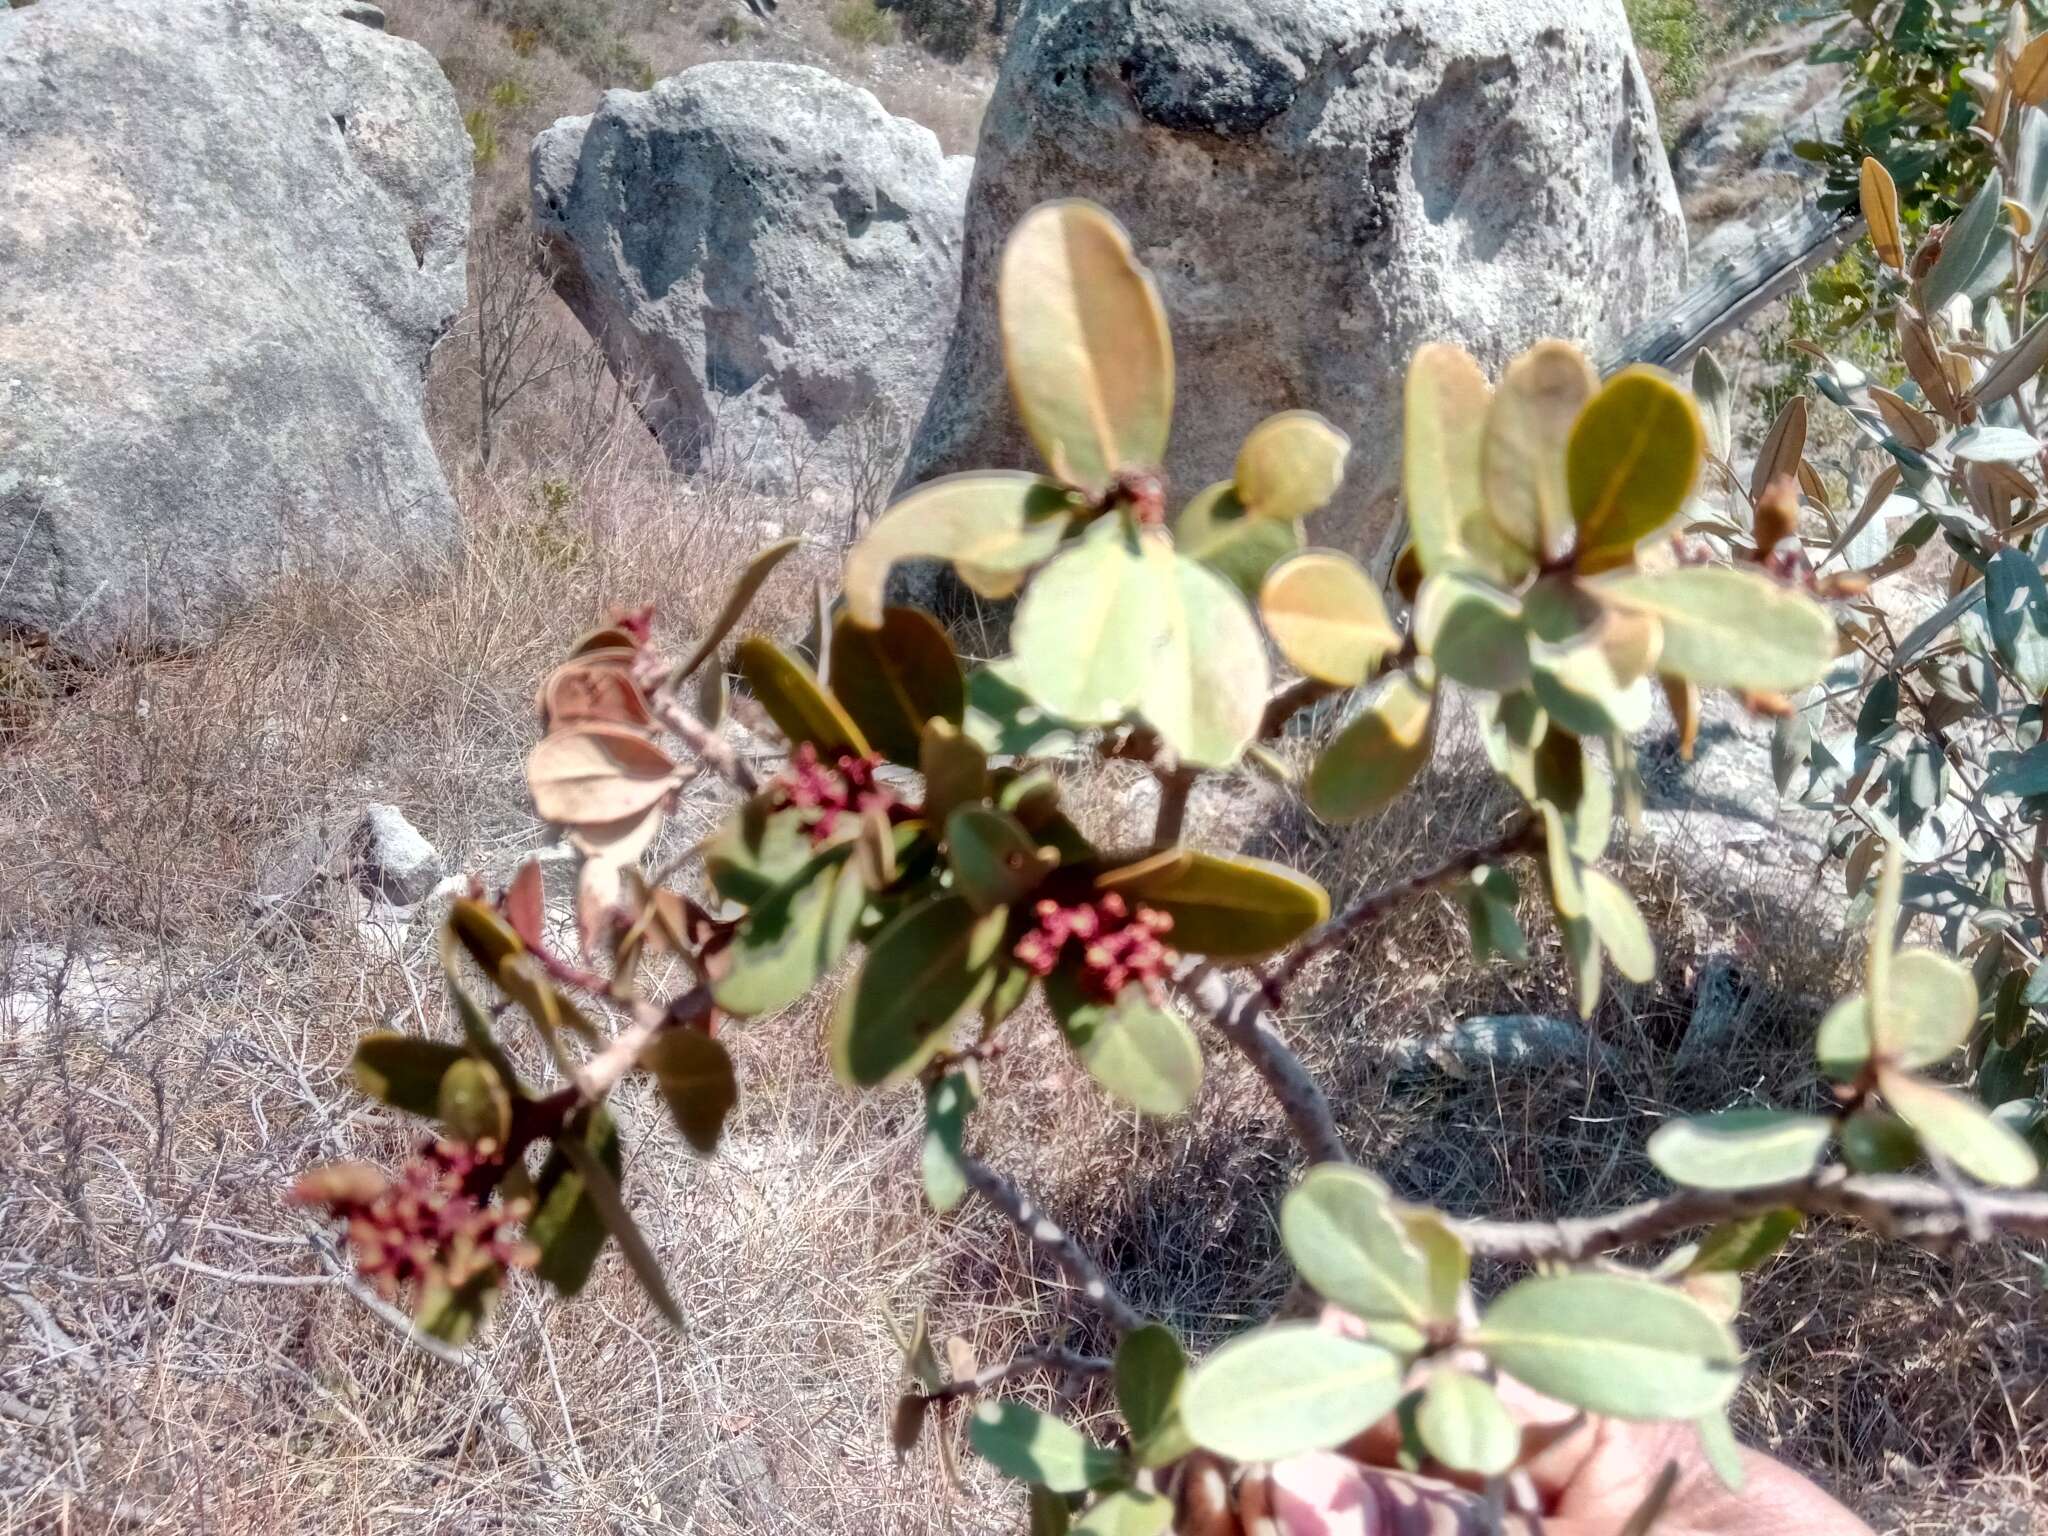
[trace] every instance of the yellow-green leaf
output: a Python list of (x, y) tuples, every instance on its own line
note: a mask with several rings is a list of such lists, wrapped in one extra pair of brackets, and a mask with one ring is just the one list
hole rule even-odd
[(832, 628), (830, 692), (870, 743), (891, 761), (912, 766), (918, 764), (921, 738), (927, 722), (937, 717), (958, 726), (964, 715), (966, 692), (963, 674), (943, 627), (922, 611), (905, 607), (890, 607), (879, 627), (864, 626), (844, 612)]
[(840, 752), (865, 757), (871, 750), (868, 740), (842, 705), (821, 687), (812, 670), (762, 635), (743, 640), (735, 652), (738, 669), (765, 710), (792, 745), (810, 743), (829, 760)]
[(1487, 417), (1482, 446), (1482, 477), (1487, 510), (1505, 538), (1540, 559), (1559, 558), (1569, 551), (1574, 523), (1565, 469), (1566, 451), (1574, 421), (1599, 387), (1599, 377), (1584, 354), (1568, 341), (1545, 340), (1519, 355), (1504, 371)]
[(1164, 460), (1172, 414), (1175, 369), (1165, 313), (1152, 278), (1137, 261), (1127, 234), (1113, 216), (1095, 204), (1072, 198), (1039, 205), (1020, 219), (1005, 248), (999, 280), (998, 311), (1006, 361), (1021, 420), (1054, 475), (1071, 486), (1099, 492), (1121, 471), (1158, 467)]
[(1431, 658), (1440, 673), (1474, 688), (1490, 692), (1510, 692), (1520, 688), (1530, 677), (1530, 648), (1519, 601), (1489, 584), (1458, 572), (1440, 572), (1425, 579), (1415, 605), (1415, 635), (1420, 650)]
[(1236, 493), (1246, 508), (1258, 517), (1294, 522), (1325, 506), (1341, 486), (1350, 449), (1350, 439), (1319, 414), (1308, 410), (1290, 410), (1267, 418), (1252, 430), (1240, 449), (1234, 472)]
[(1106, 519), (1042, 570), (1017, 609), (1013, 631), (1015, 680), (1040, 706), (1065, 719), (1084, 724), (1108, 724), (1121, 718), (1135, 706), (1150, 679), (1158, 655), (1170, 645), (1177, 557), (1168, 543), (1155, 533), (1128, 538), (1113, 519)]
[(1466, 1273), (1465, 1255), (1453, 1237), (1449, 1247), (1417, 1241), (1417, 1230), (1380, 1180), (1363, 1170), (1333, 1165), (1313, 1167), (1281, 1205), (1281, 1234), (1284, 1247), (1305, 1281), (1327, 1300), (1368, 1322), (1399, 1322), (1421, 1329), (1455, 1320)]
[(1201, 1363), (1188, 1380), (1182, 1398), (1182, 1418), (1197, 1445), (1239, 1461), (1268, 1461), (1339, 1445), (1387, 1415), (1403, 1394), (1401, 1360), (1391, 1351), (1304, 1323), (1282, 1323), (1236, 1338)]
[(1013, 471), (978, 471), (944, 477), (916, 487), (884, 512), (849, 554), (842, 580), (847, 609), (856, 622), (875, 628), (882, 623), (888, 574), (899, 561), (922, 558), (952, 561), (967, 584), (981, 591), (992, 577), (1017, 577), (1052, 556), (1070, 526), (1075, 503), (1065, 487), (1044, 477)]
[(511, 1123), (512, 1104), (506, 1086), (490, 1065), (471, 1056), (451, 1063), (438, 1084), (438, 1115), (452, 1140), (472, 1145), (487, 1141), (504, 1148)]
[(1314, 549), (1290, 557), (1272, 568), (1259, 592), (1259, 609), (1269, 633), (1285, 658), (1307, 676), (1342, 687), (1356, 686), (1369, 678), (1383, 656), (1401, 643), (1389, 619), (1375, 582), (1355, 561), (1337, 551)]
[(1616, 970), (1625, 978), (1636, 983), (1648, 983), (1656, 978), (1656, 952), (1642, 914), (1626, 890), (1597, 869), (1586, 868), (1579, 871), (1586, 899), (1586, 914)]
[(1158, 588), (1158, 618), (1163, 624), (1163, 646), (1152, 656), (1137, 702), (1140, 713), (1184, 764), (1224, 769), (1233, 766), (1258, 733), (1271, 683), (1266, 648), (1247, 602), (1232, 584), (1200, 562), (1176, 555)]
[(1502, 1405), (1492, 1384), (1459, 1370), (1441, 1367), (1428, 1378), (1416, 1416), (1416, 1430), (1431, 1455), (1448, 1468), (1487, 1477), (1499, 1475), (1515, 1464), (1521, 1452), (1522, 1437), (1519, 1425)]
[(1572, 430), (1567, 451), (1567, 477), (1582, 569), (1629, 562), (1637, 543), (1672, 520), (1682, 509), (1695, 484), (1704, 456), (1705, 433), (1696, 402), (1674, 381), (1659, 370), (1638, 365), (1611, 378), (1582, 411)]
[(1866, 156), (1861, 163), (1859, 181), (1860, 203), (1874, 251), (1881, 262), (1899, 272), (1905, 271), (1905, 253), (1896, 188), (1890, 173), (1875, 157)]
[(1254, 858), (1175, 849), (1100, 875), (1098, 886), (1118, 892), (1128, 901), (1164, 911), (1175, 921), (1167, 942), (1180, 951), (1235, 962), (1259, 958), (1285, 947), (1329, 917), (1328, 894), (1318, 883), (1282, 865)]
[(1307, 804), (1318, 818), (1333, 824), (1347, 824), (1385, 806), (1407, 786), (1429, 756), (1433, 699), (1407, 672), (1393, 674), (1358, 714), (1333, 737), (1311, 768), (1306, 787)]
[(1405, 427), (1402, 445), (1404, 497), (1413, 543), (1425, 575), (1465, 567), (1473, 562), (1465, 531), (1471, 518), (1485, 515), (1481, 473), (1481, 445), (1492, 392), (1478, 364), (1458, 346), (1429, 342), (1417, 349), (1410, 363), (1405, 384)]
[[(1838, 1002), (1823, 1019), (1816, 1037), (1816, 1054), (1824, 1071), (1840, 1080), (1854, 1077), (1869, 1059), (1873, 1037), (1883, 1062), (1909, 1070), (1934, 1064), (1953, 1054), (1968, 1039), (1977, 1017), (1978, 997), (1971, 971), (1944, 954), (1922, 949), (1910, 949), (1890, 955), (1883, 994), (1887, 1000), (1876, 1016), (1874, 1037), (1865, 991)], [(1873, 942), (1888, 942), (1888, 928)]]
[(1186, 557), (1200, 561), (1249, 596), (1255, 596), (1270, 569), (1304, 546), (1301, 525), (1251, 513), (1242, 503), (1232, 482), (1222, 481), (1205, 488), (1183, 510), (1174, 524), (1174, 546)]
[(1801, 1178), (1812, 1172), (1832, 1139), (1833, 1123), (1823, 1117), (1761, 1109), (1741, 1109), (1671, 1121), (1650, 1137), (1646, 1149), (1653, 1163), (1674, 1182), (1694, 1188), (1721, 1190), (1744, 1189)]
[(642, 1050), (637, 1063), (652, 1074), (680, 1132), (695, 1150), (707, 1155), (714, 1151), (726, 1119), (738, 1102), (738, 1088), (731, 1056), (720, 1041), (696, 1028), (672, 1027), (659, 1031)]
[(1953, 1090), (1920, 1080), (1894, 1068), (1879, 1068), (1878, 1089), (1894, 1112), (1912, 1128), (1926, 1147), (1982, 1183), (2000, 1187), (2021, 1187), (2038, 1177), (2039, 1165), (2034, 1153), (2023, 1138), (1974, 1101)]
[(1824, 675), (1835, 657), (1836, 639), (1833, 620), (1817, 602), (1759, 572), (1703, 565), (1662, 571), (1615, 573), (1593, 584), (1602, 599), (1658, 618), (1663, 634), (1657, 670), (1702, 686), (1782, 691), (1805, 689)]
[(1501, 1367), (1532, 1388), (1586, 1410), (1628, 1420), (1693, 1419), (1723, 1406), (1740, 1380), (1740, 1348), (1726, 1326), (1697, 1301), (1676, 1289), (1624, 1276), (1579, 1272), (1529, 1278), (1509, 1288), (1486, 1310), (1472, 1342)]

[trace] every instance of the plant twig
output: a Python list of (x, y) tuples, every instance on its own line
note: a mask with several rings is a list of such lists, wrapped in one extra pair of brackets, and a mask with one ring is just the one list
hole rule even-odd
[(759, 790), (759, 779), (750, 766), (741, 759), (733, 743), (685, 709), (672, 693), (662, 690), (652, 700), (653, 712), (663, 725), (673, 732), (711, 769), (729, 782), (743, 794), (752, 795)]
[(1576, 1261), (1632, 1245), (1660, 1240), (1705, 1226), (1788, 1208), (1810, 1215), (1834, 1215), (1858, 1220), (1884, 1235), (1936, 1245), (1970, 1235), (1973, 1229), (2009, 1236), (2048, 1237), (2048, 1193), (1946, 1188), (1938, 1182), (1901, 1176), (1854, 1175), (1835, 1165), (1798, 1180), (1738, 1191), (1687, 1191), (1592, 1217), (1520, 1222), (1470, 1220), (1457, 1223), (1459, 1233), (1472, 1253), (1513, 1262)]
[(1168, 849), (1179, 843), (1183, 835), (1189, 799), (1197, 777), (1197, 770), (1184, 766), (1158, 770), (1157, 777), (1160, 788), (1152, 845), (1157, 850)]
[(1041, 1207), (1014, 1182), (964, 1151), (957, 1159), (968, 1185), (1055, 1263), (1065, 1276), (1119, 1333), (1132, 1331), (1144, 1325), (1145, 1318), (1113, 1288), (1096, 1261), (1070, 1236), (1046, 1215)]
[(942, 1402), (985, 1392), (1015, 1377), (1042, 1370), (1094, 1375), (1105, 1375), (1114, 1368), (1110, 1359), (1082, 1354), (1057, 1346), (1047, 1346), (1021, 1352), (1007, 1361), (984, 1368), (972, 1376), (920, 1394), (926, 1402)]
[(1184, 961), (1173, 978), (1177, 991), (1248, 1059), (1274, 1095), (1311, 1162), (1350, 1162), (1328, 1100), (1307, 1067), (1279, 1034), (1268, 995), (1260, 988), (1235, 989), (1207, 961)]

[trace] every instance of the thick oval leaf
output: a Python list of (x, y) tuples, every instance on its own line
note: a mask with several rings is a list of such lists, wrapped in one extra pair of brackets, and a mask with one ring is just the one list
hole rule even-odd
[(1174, 366), (1166, 316), (1153, 280), (1137, 261), (1125, 230), (1107, 211), (1092, 203), (1074, 199), (1040, 204), (1019, 220), (1004, 250), (998, 288), (998, 314), (1006, 362), (1021, 421), (1055, 476), (1070, 485), (1099, 492), (1121, 471), (1156, 468), (1164, 461), (1173, 408)]
[(1291, 410), (1266, 418), (1247, 435), (1236, 461), (1234, 479), (1237, 495), (1245, 507), (1258, 517), (1288, 522), (1298, 521), (1327, 504), (1341, 486), (1351, 446), (1349, 438), (1318, 413), (1308, 410)]
[(1386, 1415), (1402, 1396), (1401, 1360), (1388, 1350), (1304, 1323), (1285, 1323), (1264, 1328), (1231, 1341), (1195, 1369), (1183, 1391), (1182, 1414), (1190, 1436), (1202, 1447), (1238, 1461), (1267, 1461), (1339, 1445)]
[(1761, 1109), (1741, 1109), (1669, 1122), (1650, 1137), (1646, 1148), (1652, 1162), (1675, 1183), (1701, 1189), (1744, 1189), (1801, 1178), (1814, 1171), (1833, 1136), (1833, 1123), (1823, 1117)]
[(1225, 578), (1247, 596), (1255, 596), (1271, 567), (1303, 547), (1300, 524), (1252, 514), (1239, 499), (1234, 484), (1226, 481), (1210, 485), (1186, 506), (1174, 523), (1174, 545), (1183, 556), (1199, 561)]
[(1699, 1244), (1685, 1271), (1690, 1274), (1737, 1273), (1754, 1268), (1779, 1251), (1802, 1224), (1803, 1218), (1797, 1210), (1783, 1208), (1717, 1225)]
[(1835, 625), (1825, 609), (1805, 595), (1754, 571), (1702, 566), (1647, 573), (1620, 573), (1601, 579), (1593, 588), (1607, 601), (1656, 617), (1663, 628), (1657, 669), (1702, 686), (1791, 692), (1818, 682), (1835, 658)]
[(1087, 1072), (1113, 1097), (1144, 1114), (1166, 1118), (1184, 1111), (1200, 1090), (1204, 1058), (1189, 1026), (1170, 1010), (1151, 1001), (1139, 984), (1128, 985), (1114, 1002), (1100, 1002), (1082, 994), (1074, 977), (1061, 970), (1046, 979), (1044, 995)]
[(555, 1143), (535, 1180), (536, 1206), (526, 1225), (526, 1236), (540, 1251), (533, 1273), (563, 1295), (572, 1297), (581, 1291), (607, 1238), (608, 1226), (594, 1194), (563, 1148), (571, 1137), (582, 1137), (583, 1162), (593, 1157), (613, 1182), (622, 1173), (622, 1155), (616, 1125), (608, 1110), (598, 1107), (580, 1131), (571, 1126)]
[(1866, 1107), (1855, 1112), (1844, 1123), (1841, 1134), (1844, 1158), (1854, 1170), (1864, 1173), (1891, 1173), (1910, 1168), (1920, 1157), (1919, 1142), (1911, 1128), (1895, 1116), (1883, 1111)]
[(1481, 447), (1492, 391), (1477, 363), (1458, 346), (1429, 342), (1415, 351), (1406, 376), (1402, 452), (1404, 501), (1414, 547), (1423, 574), (1468, 568), (1504, 580), (1527, 569), (1527, 554), (1506, 542), (1486, 511), (1481, 472)]
[(1520, 688), (1530, 678), (1530, 650), (1519, 602), (1486, 583), (1454, 571), (1431, 576), (1423, 584), (1415, 606), (1415, 633), (1418, 647), (1432, 659), (1440, 673), (1474, 688), (1490, 692), (1509, 692)]
[(1011, 1401), (985, 1400), (977, 1406), (968, 1432), (972, 1449), (1006, 1475), (1064, 1493), (1079, 1493), (1117, 1478), (1123, 1461), (1115, 1452), (1093, 1444), (1065, 1422)]
[(1580, 415), (1573, 428), (1567, 452), (1567, 473), (1582, 569), (1628, 563), (1638, 542), (1676, 517), (1691, 494), (1703, 460), (1706, 433), (1692, 397), (1660, 370), (1641, 366), (1626, 369), (1608, 381)]
[(779, 887), (752, 906), (725, 953), (726, 969), (713, 983), (713, 997), (721, 1009), (742, 1017), (774, 1013), (800, 999), (835, 967), (850, 944), (868, 893), (846, 843), (824, 848)]
[(1113, 519), (1106, 519), (1041, 571), (1018, 607), (1013, 628), (1015, 680), (1035, 701), (1058, 716), (1081, 724), (1107, 724), (1120, 719), (1137, 704), (1162, 653), (1171, 647), (1171, 631), (1179, 605), (1175, 584), (1177, 557), (1163, 538), (1150, 535), (1128, 538)]
[(1328, 894), (1318, 883), (1281, 865), (1258, 859), (1175, 849), (1100, 875), (1097, 885), (1169, 914), (1175, 922), (1168, 941), (1176, 950), (1217, 959), (1249, 961), (1285, 947), (1329, 916)]
[(967, 572), (1019, 576), (1053, 555), (1070, 526), (1074, 505), (1071, 495), (1055, 481), (1019, 471), (981, 471), (948, 476), (916, 487), (882, 514), (849, 554), (842, 580), (847, 609), (856, 621), (874, 628), (882, 623), (888, 574), (899, 561), (923, 558), (953, 561), (970, 585), (977, 585)]
[(637, 1064), (652, 1074), (679, 1130), (695, 1151), (708, 1155), (715, 1150), (726, 1119), (738, 1101), (738, 1087), (731, 1055), (720, 1041), (696, 1028), (672, 1027), (659, 1031), (642, 1050)]
[(544, 729), (551, 732), (578, 723), (597, 722), (637, 729), (649, 726), (652, 718), (644, 695), (626, 668), (579, 660), (559, 667), (544, 681), (538, 706)]
[(1530, 1387), (1589, 1411), (1629, 1420), (1694, 1419), (1725, 1404), (1740, 1380), (1740, 1349), (1731, 1332), (1697, 1301), (1674, 1289), (1629, 1277), (1584, 1272), (1527, 1279), (1509, 1288), (1485, 1312), (1474, 1341), (1494, 1362)]
[(911, 1076), (945, 1046), (952, 1025), (977, 1004), (994, 977), (991, 964), (1000, 946), (1007, 913), (1001, 910), (979, 915), (963, 896), (945, 894), (904, 910), (876, 935), (858, 977), (844, 990), (834, 1011), (829, 1044), (834, 1073), (849, 1084), (868, 1088)]
[(1729, 379), (1713, 353), (1706, 348), (1695, 355), (1692, 377), (1693, 393), (1700, 406), (1707, 435), (1707, 448), (1710, 455), (1726, 459), (1731, 451), (1733, 394)]
[(715, 653), (743, 617), (755, 596), (779, 564), (803, 542), (800, 538), (791, 537), (770, 544), (756, 554), (741, 573), (721, 610), (691, 653), (670, 675), (677, 684), (687, 679)]
[(1174, 1513), (1173, 1501), (1159, 1494), (1138, 1489), (1125, 1489), (1107, 1495), (1089, 1508), (1071, 1528), (1079, 1536), (1162, 1536), (1170, 1527)]
[(1153, 658), (1137, 701), (1141, 714), (1185, 765), (1216, 768), (1233, 766), (1258, 733), (1270, 687), (1266, 648), (1247, 602), (1228, 581), (1196, 560), (1175, 556), (1162, 595), (1163, 647)]
[(831, 644), (830, 690), (872, 746), (893, 762), (917, 767), (923, 730), (932, 718), (960, 724), (966, 703), (965, 679), (943, 628), (933, 618), (913, 608), (887, 608), (879, 628), (865, 627), (844, 612), (834, 626)]
[(867, 757), (872, 750), (865, 736), (841, 704), (823, 689), (811, 669), (763, 636), (752, 636), (741, 642), (735, 653), (737, 667), (768, 714), (792, 745), (810, 743), (828, 760), (840, 753)]
[(1380, 1179), (1359, 1169), (1324, 1164), (1312, 1169), (1282, 1203), (1281, 1231), (1284, 1248), (1305, 1280), (1328, 1301), (1367, 1321), (1397, 1321), (1426, 1330), (1431, 1324), (1455, 1321), (1466, 1268), (1463, 1248), (1416, 1240), (1416, 1233)]
[(948, 859), (954, 872), (956, 887), (979, 913), (1015, 903), (1033, 891), (1059, 863), (1052, 849), (1043, 849), (1014, 816), (977, 803), (957, 808), (946, 820)]
[(1588, 917), (1600, 942), (1618, 972), (1629, 981), (1646, 984), (1656, 978), (1656, 952), (1642, 914), (1626, 890), (1598, 870), (1587, 868), (1580, 870)]
[(1931, 1065), (1951, 1056), (1969, 1037), (1977, 1016), (1978, 998), (1971, 972), (1947, 956), (1923, 948), (1899, 951), (1889, 958), (1885, 990), (1887, 1003), (1873, 1023), (1867, 1008), (1867, 993), (1858, 993), (1839, 1002), (1824, 1016), (1816, 1036), (1816, 1054), (1824, 1073), (1841, 1080), (1855, 1077), (1869, 1060), (1873, 1039), (1885, 1064), (1911, 1069)]
[(2001, 203), (2004, 196), (2002, 172), (1994, 167), (1960, 215), (1951, 221), (1943, 237), (1939, 256), (1920, 284), (1928, 315), (1938, 314), (1955, 297), (1969, 290), (1976, 280), (1987, 249), (1997, 231)]
[(1385, 806), (1404, 790), (1429, 756), (1433, 698), (1406, 671), (1394, 674), (1362, 710), (1333, 737), (1311, 769), (1306, 786), (1306, 802), (1317, 817), (1331, 824), (1347, 824)]
[(1808, 406), (1804, 394), (1795, 394), (1787, 400), (1767, 433), (1752, 469), (1750, 495), (1752, 503), (1760, 503), (1769, 487), (1778, 479), (1797, 475), (1806, 444), (1808, 427)]
[(2023, 1138), (1973, 1100), (1956, 1091), (1917, 1079), (1902, 1071), (1879, 1068), (1878, 1089), (1894, 1112), (1914, 1130), (1924, 1146), (1979, 1182), (2000, 1187), (2019, 1187), (2031, 1183), (2040, 1172), (2035, 1154)]
[(1273, 567), (1259, 591), (1259, 610), (1269, 633), (1287, 661), (1309, 677), (1341, 687), (1357, 686), (1370, 677), (1382, 658), (1400, 644), (1373, 579), (1349, 557), (1335, 551), (1315, 549), (1294, 556)]
[(636, 817), (654, 807), (681, 781), (677, 765), (665, 750), (639, 731), (623, 726), (592, 723), (550, 733), (534, 746), (527, 763), (527, 776), (535, 811), (544, 820), (566, 826), (616, 822)]
[(1439, 1368), (1427, 1381), (1416, 1415), (1416, 1431), (1434, 1459), (1453, 1469), (1491, 1478), (1506, 1471), (1519, 1459), (1522, 1443), (1521, 1428), (1502, 1405), (1492, 1385), (1460, 1370)]
[(966, 1118), (979, 1101), (978, 1078), (972, 1064), (947, 1073), (931, 1086), (926, 1099), (926, 1128), (920, 1166), (927, 1202), (936, 1213), (950, 1210), (966, 1195), (968, 1187), (961, 1157)]
[(1171, 1329), (1153, 1322), (1128, 1333), (1118, 1345), (1114, 1361), (1114, 1382), (1118, 1406), (1126, 1421), (1135, 1458), (1142, 1467), (1169, 1465), (1193, 1448), (1180, 1419), (1180, 1397), (1188, 1367), (1185, 1353)]
[(453, 1141), (473, 1145), (487, 1141), (504, 1148), (511, 1124), (512, 1104), (506, 1086), (491, 1065), (477, 1058), (465, 1057), (449, 1065), (438, 1086), (438, 1116)]
[(962, 729), (982, 754), (1015, 757), (1060, 754), (1072, 749), (1078, 727), (1043, 708), (1019, 684), (1014, 657), (999, 657), (970, 673), (967, 688), (968, 706)]
[(758, 903), (807, 864), (815, 852), (800, 809), (773, 810), (765, 794), (741, 804), (702, 847), (706, 874), (721, 897), (748, 906)]
[(1598, 375), (1584, 354), (1570, 342), (1545, 340), (1516, 357), (1504, 371), (1486, 419), (1481, 454), (1486, 509), (1506, 539), (1539, 559), (1561, 558), (1569, 551), (1574, 524), (1565, 470), (1566, 450), (1573, 424), (1599, 386)]
[(980, 744), (940, 718), (928, 722), (920, 742), (919, 767), (925, 781), (924, 813), (930, 824), (942, 827), (955, 808), (980, 802), (987, 797), (990, 787), (986, 753)]
[(1896, 189), (1891, 175), (1875, 157), (1865, 156), (1860, 169), (1860, 203), (1875, 254), (1882, 263), (1899, 272), (1905, 271), (1905, 254)]
[(403, 1111), (428, 1118), (437, 1117), (440, 1105), (440, 1085), (445, 1072), (468, 1055), (461, 1046), (378, 1030), (360, 1038), (352, 1060), (352, 1073), (357, 1087), (366, 1094)]

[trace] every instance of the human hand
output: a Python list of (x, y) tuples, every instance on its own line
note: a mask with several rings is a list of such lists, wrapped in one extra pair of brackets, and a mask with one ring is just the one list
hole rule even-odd
[[(1731, 1493), (1708, 1463), (1697, 1430), (1685, 1423), (1640, 1424), (1589, 1417), (1506, 1379), (1500, 1382), (1501, 1401), (1523, 1426), (1525, 1459), (1512, 1476), (1498, 1527), (1489, 1499), (1471, 1487), (1397, 1470), (1400, 1431), (1389, 1420), (1340, 1449), (1290, 1459), (1247, 1475), (1238, 1502), (1246, 1536), (1479, 1536), (1497, 1529), (1554, 1536), (1620, 1536), (1672, 1468), (1656, 1529), (1663, 1536), (1776, 1536), (1788, 1530), (1807, 1536), (1870, 1536), (1870, 1527), (1804, 1477), (1764, 1454), (1743, 1450), (1744, 1487)], [(1349, 1334), (1360, 1331), (1355, 1319), (1326, 1313), (1324, 1325)]]

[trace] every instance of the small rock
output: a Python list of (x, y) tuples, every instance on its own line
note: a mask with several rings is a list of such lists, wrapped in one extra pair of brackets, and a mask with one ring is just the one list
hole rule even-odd
[(1725, 954), (1706, 958), (1696, 987), (1693, 1008), (1675, 1056), (1675, 1066), (1682, 1071), (1723, 1053), (1739, 1038), (1754, 1006), (1752, 996), (1742, 983), (1734, 962)]
[(397, 906), (411, 906), (427, 898), (446, 874), (446, 862), (437, 848), (394, 806), (373, 802), (365, 806), (352, 841), (352, 873), (365, 892)]
[(1608, 1047), (1593, 1038), (1577, 1020), (1559, 1016), (1531, 1015), (1481, 1015), (1469, 1017), (1433, 1039), (1400, 1041), (1391, 1052), (1396, 1072), (1410, 1073), (1434, 1066), (1455, 1077), (1505, 1069), (1527, 1073), (1590, 1062), (1600, 1069), (1608, 1065)]

